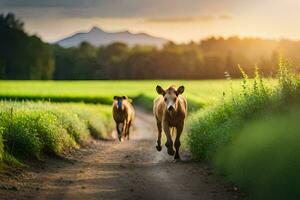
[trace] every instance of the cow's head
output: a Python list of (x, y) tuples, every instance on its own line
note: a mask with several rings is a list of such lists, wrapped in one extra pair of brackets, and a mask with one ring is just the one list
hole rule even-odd
[(117, 106), (118, 111), (119, 110), (123, 110), (124, 109), (123, 100), (126, 100), (128, 98), (125, 96), (114, 96), (114, 100), (118, 103), (116, 104)]
[(167, 110), (171, 112), (175, 110), (177, 110), (178, 100), (178, 96), (182, 94), (184, 91), (184, 86), (180, 86), (177, 90), (174, 86), (170, 86), (167, 90), (164, 90), (161, 86), (157, 86), (156, 89), (157, 93), (163, 96), (164, 97), (164, 101), (166, 105)]

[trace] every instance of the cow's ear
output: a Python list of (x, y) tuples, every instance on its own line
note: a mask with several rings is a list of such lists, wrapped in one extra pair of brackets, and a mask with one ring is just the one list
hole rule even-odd
[(166, 92), (165, 91), (161, 86), (157, 85), (156, 88), (157, 93), (163, 95), (165, 95)]
[(185, 88), (183, 87), (185, 86), (181, 86), (177, 89), (177, 93), (176, 91), (177, 95), (178, 95), (183, 93)]
[(117, 96), (114, 96), (114, 100), (118, 99), (117, 98)]
[(124, 100), (129, 98), (126, 97), (128, 96), (122, 96), (122, 97)]

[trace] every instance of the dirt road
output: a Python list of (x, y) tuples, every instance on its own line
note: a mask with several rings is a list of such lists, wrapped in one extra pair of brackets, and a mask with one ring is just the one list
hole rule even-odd
[(189, 160), (188, 155), (183, 155), (183, 161), (174, 163), (173, 158), (168, 156), (165, 147), (162, 152), (157, 152), (155, 148), (156, 134), (155, 122), (152, 116), (142, 111), (138, 110), (134, 128), (131, 135), (131, 141), (120, 143), (116, 141), (95, 141), (90, 145), (77, 151), (66, 159), (58, 158), (49, 158), (44, 163), (34, 167), (30, 167), (26, 172), (20, 173), (13, 173), (3, 174), (1, 178), (0, 199), (49, 199), (53, 200), (64, 199), (76, 200), (101, 199), (119, 199), (123, 200), (130, 199), (179, 199), (183, 200), (194, 199), (201, 199), (205, 200), (214, 199), (237, 199), (238, 196), (231, 185), (226, 183), (218, 178), (208, 169), (199, 163), (195, 163)]

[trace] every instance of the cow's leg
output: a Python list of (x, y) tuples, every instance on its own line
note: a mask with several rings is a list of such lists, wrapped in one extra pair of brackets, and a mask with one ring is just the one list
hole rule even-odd
[(169, 155), (174, 155), (175, 151), (174, 153), (173, 144), (173, 143), (170, 132), (170, 127), (167, 125), (163, 125), (163, 128), (167, 138), (167, 140), (165, 144), (166, 148), (167, 146), (167, 151)]
[(127, 128), (127, 124), (126, 120), (123, 124), (123, 128), (122, 132), (121, 139), (125, 140)]
[(157, 120), (158, 135), (157, 143), (156, 147), (157, 151), (161, 151), (162, 147), (161, 146), (161, 141), (162, 127), (162, 123), (158, 121)]
[(183, 128), (183, 123), (178, 126), (176, 128), (177, 132), (176, 130), (177, 134), (176, 132), (176, 138), (174, 144), (176, 152), (175, 153), (174, 159), (180, 159), (179, 150), (181, 144), (180, 142), (180, 138)]
[(129, 140), (129, 136), (131, 124), (131, 121), (130, 121), (127, 126), (126, 135), (126, 139)]
[(120, 123), (116, 123), (116, 127), (119, 141), (121, 141), (121, 136)]

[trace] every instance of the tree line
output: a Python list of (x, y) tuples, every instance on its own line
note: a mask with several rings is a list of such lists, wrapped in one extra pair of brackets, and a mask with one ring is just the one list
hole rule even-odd
[(81, 43), (78, 47), (64, 48), (56, 44), (50, 44), (44, 43), (41, 39), (36, 36), (31, 36), (26, 33), (23, 28), (23, 23), (12, 14), (0, 15), (0, 77), (3, 79), (51, 79), (60, 80), (137, 79), (213, 79), (224, 78), (224, 74), (229, 74), (233, 78), (240, 77), (239, 65), (249, 74), (253, 74), (254, 65), (260, 67), (262, 73), (266, 76), (272, 76), (276, 71), (279, 56), (283, 55), (296, 65), (300, 63), (300, 41), (282, 40), (271, 40), (252, 38), (244, 38), (232, 37), (225, 39), (221, 37), (213, 37), (205, 39), (197, 43), (193, 42), (186, 44), (177, 44), (170, 42), (164, 45), (162, 49), (154, 46), (142, 46), (144, 45), (130, 46), (120, 42), (116, 42), (109, 45), (96, 47), (86, 42)]
[(53, 52), (48, 44), (44, 43), (40, 38), (34, 35), (32, 36), (28, 35), (24, 30), (23, 26), (24, 26), (23, 22), (16, 18), (11, 12), (6, 15), (0, 15), (0, 78), (5, 79), (51, 79), (55, 68)]

